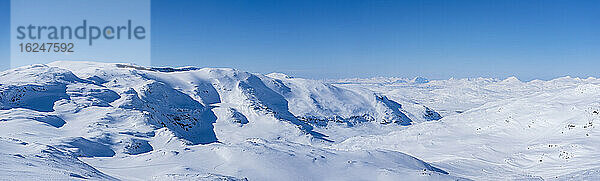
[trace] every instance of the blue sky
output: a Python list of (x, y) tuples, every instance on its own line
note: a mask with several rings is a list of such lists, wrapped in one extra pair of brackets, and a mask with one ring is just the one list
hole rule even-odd
[(4, 70), (9, 68), (10, 66), (10, 59), (9, 61), (10, 56), (9, 51), (10, 53), (9, 43), (10, 45), (10, 9), (9, 0), (0, 0), (0, 70)]
[[(144, 39), (138, 39), (118, 38), (107, 39), (100, 35), (101, 29), (109, 27), (117, 34), (115, 27), (131, 24), (132, 27), (151, 28), (151, 2), (147, 0), (30, 0), (12, 0), (10, 18), (12, 30), (10, 58), (11, 67), (15, 67), (37, 63), (47, 63), (59, 60), (89, 60), (107, 62), (128, 62), (146, 66), (151, 64), (151, 39), (149, 34), (147, 39), (144, 32)], [(64, 33), (67, 39), (49, 39), (49, 31), (37, 27), (33, 32), (38, 32), (40, 37), (34, 35), (35, 39), (26, 37), (28, 25), (58, 27), (56, 35), (60, 38), (63, 34), (59, 28), (66, 25), (75, 31), (78, 27), (82, 27), (85, 21), (86, 26), (85, 35), (81, 32), (81, 39), (68, 39), (68, 30)], [(72, 52), (40, 53), (22, 52), (20, 43), (47, 43), (49, 42), (64, 43), (73, 43)], [(92, 40), (91, 28), (96, 26), (98, 37)], [(19, 40), (18, 26), (23, 36)]]
[[(524, 80), (552, 78), (567, 75), (585, 77), (597, 75), (600, 64), (600, 1), (513, 0), (451, 1), (293, 1), (282, 0), (262, 1), (180, 1), (152, 0), (152, 64), (160, 66), (192, 65), (202, 67), (231, 67), (258, 73), (281, 72), (300, 77), (323, 78), (390, 76), (407, 77), (422, 76), (435, 79), (470, 77), (505, 77), (514, 75)], [(0, 59), (8, 59), (8, 0), (0, 0)]]

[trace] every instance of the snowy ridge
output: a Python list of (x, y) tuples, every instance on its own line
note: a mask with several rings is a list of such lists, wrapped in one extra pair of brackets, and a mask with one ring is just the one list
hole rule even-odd
[[(457, 178), (412, 156), (388, 150), (341, 151), (322, 148), (365, 133), (383, 133), (406, 128), (417, 123), (440, 119), (432, 108), (427, 113), (407, 111), (415, 107), (427, 108), (418, 104), (407, 102), (399, 103), (385, 96), (365, 89), (351, 90), (318, 81), (271, 75), (258, 75), (232, 69), (214, 68), (149, 68), (126, 64), (115, 64), (88, 62), (55, 62), (45, 65), (33, 65), (0, 72), (0, 137), (3, 151), (0, 162), (7, 163), (0, 173), (0, 178), (44, 178), (69, 179), (179, 180), (197, 179), (204, 180), (222, 179), (227, 180), (345, 180), (349, 178), (395, 180), (399, 178), (452, 180)], [(46, 164), (43, 154), (56, 159), (56, 164)], [(37, 151), (15, 145), (39, 145)], [(32, 167), (28, 172), (19, 172), (16, 168)], [(162, 171), (149, 175), (147, 169)], [(55, 171), (38, 173), (48, 169)]]
[(45, 65), (33, 65), (0, 72), (0, 180), (28, 179), (153, 180), (469, 180), (593, 180), (599, 177), (598, 164), (592, 161), (600, 159), (597, 123), (600, 118), (600, 79), (563, 77), (547, 81), (536, 80), (525, 82), (515, 77), (504, 79), (483, 78), (438, 80), (391, 78), (351, 79), (322, 81), (297, 78), (279, 73), (263, 75), (225, 68), (157, 68), (132, 65), (88, 62), (55, 62)]

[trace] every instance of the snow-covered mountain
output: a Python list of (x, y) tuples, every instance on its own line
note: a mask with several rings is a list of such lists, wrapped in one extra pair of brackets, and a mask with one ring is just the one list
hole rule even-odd
[(278, 72), (264, 75), (223, 68), (160, 68), (131, 65), (88, 62), (56, 62), (45, 65), (33, 65), (0, 72), (0, 180), (53, 180), (76, 179), (107, 180), (469, 180), (597, 180), (600, 176), (599, 134), (596, 123), (600, 118), (600, 80), (595, 78), (584, 79), (567, 77), (546, 81), (537, 80), (524, 82), (512, 77), (503, 80), (488, 78), (438, 80), (393, 78), (350, 79), (320, 81), (292, 77)]
[(281, 74), (259, 75), (232, 69), (216, 68), (156, 68), (131, 65), (88, 62), (55, 62), (45, 65), (32, 65), (0, 72), (0, 175), (0, 179), (12, 180), (17, 179), (43, 180), (48, 179), (139, 180), (388, 180), (408, 179), (413, 180), (454, 180), (460, 178), (407, 154), (383, 149), (343, 150), (329, 148), (347, 139), (363, 135), (382, 134), (404, 129), (426, 122), (439, 120), (441, 116), (433, 109), (412, 101), (390, 99), (387, 95), (361, 88), (346, 89), (321, 81), (294, 78)]

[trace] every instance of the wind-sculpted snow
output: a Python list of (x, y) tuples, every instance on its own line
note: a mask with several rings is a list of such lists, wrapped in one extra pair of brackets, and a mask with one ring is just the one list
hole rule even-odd
[(115, 152), (107, 145), (97, 142), (88, 140), (84, 138), (80, 137), (77, 137), (70, 140), (67, 140), (65, 145), (60, 145), (60, 147), (63, 147), (67, 149), (74, 148), (75, 150), (75, 155), (81, 157), (111, 157), (115, 155)]
[(0, 72), (0, 163), (0, 179), (17, 179), (38, 180), (42, 179), (139, 180), (394, 180), (402, 179), (417, 180), (455, 180), (461, 178), (409, 155), (394, 151), (369, 149), (348, 151), (325, 148), (339, 143), (349, 138), (366, 134), (379, 134), (406, 128), (425, 121), (437, 120), (435, 111), (415, 102), (394, 99), (366, 89), (348, 89), (320, 81), (294, 78), (288, 76), (272, 74), (266, 76), (225, 68), (157, 68), (132, 65), (88, 62), (56, 62), (46, 65), (33, 65)]
[(85, 105), (105, 107), (110, 107), (110, 103), (120, 98), (119, 94), (107, 88), (100, 86), (92, 84), (84, 83), (79, 83), (73, 84), (67, 86), (66, 92), (71, 99), (79, 104)]
[[(262, 81), (273, 90), (277, 91), (289, 101), (290, 111), (292, 113), (301, 120), (314, 125), (316, 130), (329, 136), (329, 139), (335, 141), (343, 140), (352, 136), (357, 136), (368, 130), (371, 134), (376, 134), (386, 132), (388, 128), (400, 129), (393, 126), (381, 127), (379, 126), (392, 123), (405, 126), (410, 125), (416, 122), (431, 121), (441, 118), (435, 116), (435, 111), (425, 112), (425, 107), (413, 102), (406, 102), (400, 103), (390, 99), (383, 95), (364, 89), (355, 89), (351, 90), (338, 87), (328, 83), (312, 80), (291, 77), (283, 74), (275, 73), (266, 75), (271, 79), (265, 78)], [(406, 108), (410, 108), (413, 112), (407, 110)]]
[(148, 141), (142, 139), (138, 139), (132, 138), (133, 139), (126, 140), (125, 143), (125, 149), (124, 153), (135, 155), (149, 152), (153, 150), (153, 148), (149, 143)]
[(46, 112), (52, 112), (54, 103), (55, 102), (62, 99), (68, 98), (68, 95), (66, 93), (66, 86), (63, 84), (58, 84), (56, 85), (33, 85), (11, 86), (3, 86), (0, 91), (0, 95), (2, 98), (0, 99), (1, 105), (0, 109), (23, 108)]
[(33, 65), (2, 72), (0, 75), (1, 79), (0, 80), (0, 109), (23, 108), (46, 112), (53, 112), (53, 103), (58, 100), (68, 98), (70, 97), (66, 94), (66, 84), (82, 81), (75, 76), (75, 75), (68, 71), (62, 69), (49, 67), (45, 65)]
[(0, 72), (0, 180), (65, 180), (74, 179), (107, 180), (458, 180), (469, 179), (486, 180), (593, 180), (599, 177), (599, 154), (597, 122), (600, 118), (600, 80), (565, 77), (547, 81), (536, 80), (524, 82), (512, 77), (503, 80), (486, 78), (438, 80), (393, 78), (352, 79), (323, 81), (298, 78), (278, 73), (263, 75), (225, 68), (157, 68), (132, 65), (88, 62), (56, 62), (46, 65), (33, 65)]
[(317, 132), (315, 132), (313, 126), (296, 118), (291, 112), (289, 112), (287, 100), (282, 96), (264, 85), (262, 81), (257, 76), (249, 75), (246, 80), (239, 83), (238, 87), (242, 92), (246, 96), (250, 102), (250, 108), (268, 115), (273, 115), (275, 118), (286, 121), (298, 126), (301, 130), (315, 137), (315, 138), (322, 139), (328, 141), (325, 137), (327, 136)]
[(187, 140), (195, 144), (205, 144), (217, 141), (212, 125), (215, 121), (216, 117), (212, 111), (193, 99), (187, 95), (171, 88), (160, 82), (156, 82), (152, 82), (141, 87), (139, 96), (143, 103), (134, 108), (145, 111), (150, 117), (151, 123), (169, 128), (178, 136)]
[[(503, 179), (528, 180), (554, 179), (561, 180), (578, 180), (588, 178), (595, 178), (599, 175), (592, 170), (599, 166), (593, 160), (600, 159), (596, 150), (600, 150), (596, 123), (600, 118), (600, 83), (592, 78), (585, 80), (568, 78), (571, 80), (558, 79), (547, 82), (522, 82), (511, 78), (497, 83), (490, 83), (485, 87), (510, 87), (510, 92), (524, 92), (519, 95), (506, 95), (514, 98), (489, 102), (461, 113), (446, 117), (437, 122), (429, 122), (412, 126), (404, 130), (384, 134), (350, 138), (334, 146), (334, 148), (346, 150), (379, 148), (399, 151), (425, 158), (447, 171), (461, 176), (478, 180), (499, 180)], [(542, 92), (527, 92), (532, 89), (536, 90), (548, 86)], [(479, 95), (483, 98), (490, 95)], [(466, 99), (472, 96), (466, 94)]]
[(241, 113), (235, 109), (233, 108), (229, 108), (227, 113), (227, 118), (231, 118), (233, 122), (238, 123), (242, 126), (245, 124), (249, 123), (248, 119)]
[[(283, 141), (268, 141), (263, 139), (255, 138), (236, 144), (216, 144), (209, 147), (203, 146), (193, 146), (185, 149), (177, 148), (152, 152), (134, 157), (84, 159), (92, 165), (102, 164), (103, 170), (114, 175), (125, 175), (149, 169), (153, 169), (153, 174), (136, 176), (138, 178), (148, 180), (161, 180), (166, 179), (189, 180), (208, 178), (212, 179), (239, 180), (396, 180), (400, 179), (415, 180), (460, 180), (460, 178), (448, 176), (446, 172), (411, 156), (397, 152), (381, 150), (359, 151), (342, 151), (318, 148), (306, 145)], [(212, 157), (200, 156), (198, 155), (213, 155)], [(201, 170), (197, 164), (202, 164)]]
[(19, 108), (15, 109), (5, 110), (0, 110), (0, 121), (6, 121), (25, 120), (29, 119), (30, 120), (34, 120), (39, 122), (44, 123), (50, 126), (58, 128), (62, 127), (66, 122), (61, 118), (51, 113), (41, 112)]
[[(382, 122), (398, 122), (406, 125), (410, 124), (411, 120), (405, 117), (401, 110), (401, 105), (395, 102), (374, 94), (371, 92), (361, 93), (340, 88), (333, 85), (312, 80), (288, 77), (278, 74), (269, 74), (273, 79), (265, 79), (266, 84), (274, 90), (278, 90), (280, 94), (287, 98), (293, 106), (289, 109), (295, 115), (303, 117), (332, 118), (338, 116), (344, 118), (367, 115), (384, 119), (389, 119)], [(378, 104), (384, 104), (379, 107)]]
[[(392, 111), (387, 113), (385, 118), (382, 121), (383, 124), (387, 124), (391, 122), (394, 122), (398, 124), (405, 125), (410, 125), (412, 121), (404, 113), (400, 112), (402, 105), (398, 104), (398, 103), (388, 99), (386, 96), (377, 96), (378, 101), (379, 101), (384, 104), (387, 108), (391, 108), (389, 109)], [(393, 119), (398, 116), (397, 120)], [(388, 118), (391, 117), (393, 118)]]
[(72, 180), (79, 179), (102, 180), (117, 180), (116, 178), (109, 176), (86, 164), (70, 154), (62, 150), (49, 146), (26, 142), (20, 140), (3, 137), (0, 137), (0, 180)]

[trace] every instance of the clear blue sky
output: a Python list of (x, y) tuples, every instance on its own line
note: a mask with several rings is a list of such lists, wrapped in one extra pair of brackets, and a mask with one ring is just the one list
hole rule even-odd
[[(552, 78), (567, 75), (584, 77), (591, 76), (599, 77), (600, 63), (600, 1), (510, 0), (436, 1), (336, 1), (332, 0), (302, 1), (275, 0), (269, 1), (226, 1), (222, 0), (182, 1), (152, 0), (152, 61), (154, 65), (192, 65), (202, 67), (231, 67), (253, 72), (267, 73), (277, 71), (300, 77), (315, 78), (363, 77), (382, 76), (414, 77), (418, 75), (435, 79), (470, 77), (505, 77), (514, 75), (524, 80)], [(0, 58), (8, 59), (8, 0), (0, 0)]]
[(0, 70), (5, 70), (9, 68), (10, 66), (10, 53), (9, 55), (10, 50), (9, 46), (10, 42), (10, 3), (9, 5), (10, 0), (0, 0)]

